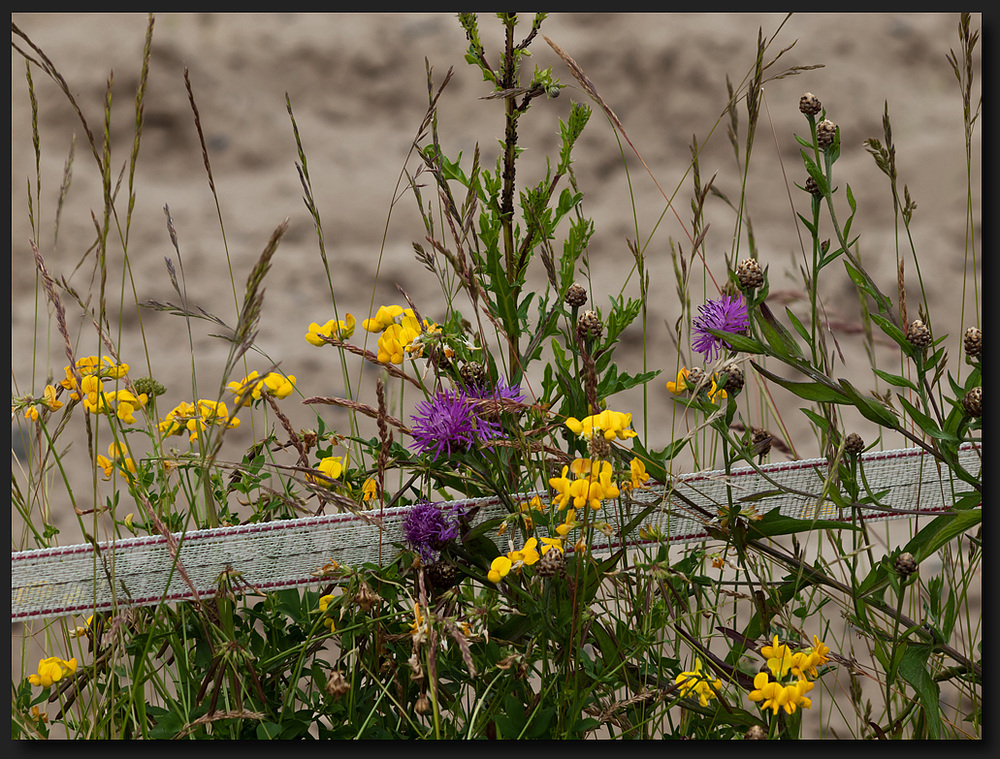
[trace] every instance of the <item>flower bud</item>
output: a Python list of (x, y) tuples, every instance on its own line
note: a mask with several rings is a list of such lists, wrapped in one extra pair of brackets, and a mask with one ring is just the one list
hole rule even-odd
[(573, 308), (579, 308), (586, 304), (587, 300), (587, 292), (584, 287), (574, 282), (568, 289), (565, 296), (565, 303)]
[(801, 97), (799, 103), (799, 110), (804, 114), (810, 116), (815, 116), (821, 111), (822, 105), (819, 99), (810, 92), (806, 92)]
[(816, 125), (817, 140), (818, 144), (821, 149), (825, 149), (833, 144), (837, 129), (837, 124), (827, 119), (825, 119)]

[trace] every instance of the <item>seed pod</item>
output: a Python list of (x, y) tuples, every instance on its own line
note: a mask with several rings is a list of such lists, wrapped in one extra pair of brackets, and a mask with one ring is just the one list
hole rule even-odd
[(852, 432), (845, 438), (844, 448), (845, 452), (851, 455), (859, 455), (864, 449), (864, 440), (856, 433)]
[(548, 550), (539, 560), (535, 565), (535, 570), (538, 575), (544, 577), (551, 577), (563, 572), (565, 568), (565, 557), (562, 551), (553, 547)]
[(611, 447), (609, 441), (600, 433), (596, 431), (588, 443), (588, 452), (592, 460), (607, 460), (611, 452)]
[(799, 110), (804, 114), (814, 116), (818, 114), (822, 109), (822, 105), (819, 99), (810, 92), (806, 92), (801, 97), (799, 103)]
[(904, 579), (910, 576), (917, 570), (918, 566), (916, 561), (912, 554), (908, 552), (904, 552), (897, 557), (894, 563), (894, 567), (897, 573)]
[(486, 375), (486, 369), (481, 363), (474, 361), (469, 361), (462, 365), (459, 371), (460, 377), (467, 387), (475, 387), (485, 385)]
[(837, 128), (837, 124), (827, 119), (825, 119), (816, 125), (817, 141), (820, 148), (824, 149), (832, 145), (834, 141)]
[(754, 724), (746, 732), (744, 738), (746, 740), (766, 740), (766, 732), (762, 726)]
[(597, 312), (592, 310), (586, 310), (579, 318), (577, 326), (577, 332), (580, 337), (585, 339), (589, 338), (594, 339), (599, 339), (603, 333), (603, 325)]
[(719, 387), (731, 395), (735, 395), (741, 391), (745, 384), (745, 378), (741, 369), (735, 364), (728, 364), (721, 370), (725, 377), (725, 382)]
[(688, 374), (685, 381), (686, 389), (696, 392), (705, 381), (706, 377), (704, 370), (699, 367), (694, 367), (688, 370)]
[(447, 590), (458, 584), (458, 568), (454, 563), (447, 561), (438, 561), (426, 567), (426, 575), (434, 587), (439, 590)]
[(982, 416), (982, 386), (973, 387), (963, 398), (962, 403), (964, 409), (969, 416), (974, 418), (978, 418)]
[(573, 308), (579, 308), (586, 304), (587, 300), (587, 292), (584, 287), (574, 282), (568, 289), (565, 296), (565, 303)]
[(764, 283), (764, 276), (758, 262), (752, 258), (748, 258), (739, 263), (737, 270), (737, 277), (741, 288), (749, 290), (761, 287)]
[(925, 349), (932, 341), (932, 337), (929, 329), (922, 320), (916, 319), (911, 322), (907, 330), (906, 336), (909, 343), (919, 349)]
[(981, 358), (982, 352), (982, 334), (981, 330), (975, 327), (970, 327), (965, 331), (964, 338), (964, 347), (967, 355), (971, 358)]

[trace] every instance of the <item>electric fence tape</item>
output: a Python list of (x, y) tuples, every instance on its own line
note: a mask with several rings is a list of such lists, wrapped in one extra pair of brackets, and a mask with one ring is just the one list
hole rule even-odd
[[(173, 541), (179, 548), (177, 563), (164, 536), (151, 536), (12, 553), (12, 622), (194, 599), (214, 596), (222, 571), (235, 570), (248, 585), (266, 591), (322, 583), (324, 568), (333, 565), (385, 564), (394, 558), (403, 542), (403, 522), (411, 507), (407, 506), (177, 533)], [(814, 494), (820, 492), (829, 463), (824, 458), (734, 469), (728, 476), (721, 470), (675, 476), (669, 484), (631, 491), (621, 510), (606, 504), (599, 516), (611, 526), (611, 539), (596, 531), (591, 551), (605, 551), (620, 547), (615, 538), (621, 517), (626, 523), (643, 509), (656, 504), (637, 529), (631, 531), (627, 546), (654, 545), (662, 541), (685, 542), (705, 539), (720, 504), (728, 503), (726, 486), (732, 486), (734, 498), (752, 504), (760, 516), (777, 508), (784, 517), (850, 522), (854, 519), (879, 520), (937, 514), (948, 510), (961, 483), (952, 481), (944, 467), (918, 448), (864, 454), (862, 458), (864, 474), (872, 493), (882, 493), (881, 508), (842, 509)], [(495, 497), (450, 501), (472, 515), (471, 525), (508, 515), (505, 505)], [(981, 444), (964, 444), (959, 451), (959, 464), (969, 472), (981, 472)], [(548, 507), (549, 493), (519, 493), (513, 500), (526, 503), (536, 494)], [(507, 552), (512, 528), (505, 537), (492, 536), (501, 551)]]

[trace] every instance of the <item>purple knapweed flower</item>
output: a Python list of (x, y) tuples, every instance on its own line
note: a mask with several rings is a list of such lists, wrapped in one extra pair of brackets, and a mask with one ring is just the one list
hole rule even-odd
[(473, 398), (485, 400), (507, 400), (521, 403), (525, 403), (525, 396), (521, 394), (519, 385), (510, 386), (502, 375), (494, 385), (473, 383), (468, 389), (468, 395)]
[(720, 299), (709, 302), (698, 307), (700, 315), (692, 322), (697, 337), (692, 344), (693, 348), (704, 356), (707, 362), (712, 362), (720, 355), (723, 348), (730, 348), (729, 344), (706, 331), (712, 329), (735, 333), (739, 333), (748, 328), (749, 318), (746, 303), (741, 295), (724, 296)]
[(419, 501), (410, 510), (405, 517), (403, 526), (404, 536), (411, 548), (419, 554), (423, 562), (429, 564), (437, 560), (438, 553), (447, 542), (458, 537), (459, 533), (457, 522), (450, 521), (438, 507), (426, 501)]
[(443, 454), (450, 456), (454, 451), (464, 452), (501, 434), (499, 426), (477, 416), (474, 402), (462, 391), (452, 391), (441, 389), (430, 399), (417, 405), (416, 412), (411, 418), (412, 424), (411, 435), (419, 453), (432, 452), (435, 460)]

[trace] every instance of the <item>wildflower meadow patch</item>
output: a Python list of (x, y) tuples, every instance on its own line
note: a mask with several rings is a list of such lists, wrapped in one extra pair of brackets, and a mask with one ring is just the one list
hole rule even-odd
[[(12, 378), (12, 419), (28, 443), (12, 464), (12, 621), (43, 654), (12, 671), (12, 738), (153, 739), (614, 739), (982, 738), (982, 328), (978, 167), (970, 145), (981, 110), (973, 95), (977, 31), (969, 14), (956, 15), (957, 47), (941, 62), (966, 139), (965, 272), (977, 299), (936, 320), (906, 267), (928, 261), (910, 227), (919, 214), (897, 163), (888, 102), (878, 137), (845, 136), (818, 92), (767, 105), (795, 112), (800, 129), (773, 137), (794, 149), (796, 164), (763, 167), (753, 149), (769, 82), (807, 79), (816, 66), (790, 65), (763, 30), (713, 124), (694, 139), (684, 182), (668, 196), (616, 113), (613, 94), (601, 92), (566, 46), (544, 34), (547, 14), (461, 14), (448, 18), (465, 34), (466, 49), (434, 52), (476, 71), (478, 92), (450, 90), (454, 70), (426, 65), (426, 110), (409, 150), (395, 203), (414, 202), (413, 269), (439, 284), (439, 298), (415, 298), (397, 282), (394, 299), (376, 299), (376, 284), (345, 277), (312, 182), (323, 168), (307, 158), (311, 135), (287, 92), (283, 114), (298, 155), (291, 166), (319, 254), (306, 276), (330, 283), (326, 301), (300, 303), (301, 318), (282, 333), (308, 345), (319, 371), (287, 364), (258, 341), (287, 221), (276, 224), (254, 261), (230, 265), (233, 309), (187, 297), (192, 260), (168, 206), (163, 209), (167, 260), (142, 262), (142, 245), (128, 242), (157, 22), (151, 14), (135, 84), (134, 120), (125, 164), (112, 163), (112, 80), (100, 127), (79, 108), (71, 79), (17, 22), (12, 25), (14, 59), (23, 62), (37, 168), (26, 184), (32, 239), (14, 243), (14, 262), (37, 272), (38, 325), (59, 361), (37, 387)], [(40, 143), (36, 89), (54, 85), (78, 119), (86, 154), (66, 161), (62, 182), (71, 193), (74, 162), (94, 160), (104, 202), (91, 216), (97, 241), (83, 254), (91, 279), (52, 269), (39, 187), (51, 180)], [(621, 282), (594, 276), (588, 251), (596, 225), (573, 164), (591, 129), (613, 133), (631, 181), (648, 178), (677, 230), (628, 219), (636, 234), (621, 242)], [(727, 122), (739, 187), (755, 170), (783, 171), (796, 225), (802, 309), (783, 308), (768, 252), (757, 248), (746, 193), (733, 199), (703, 180), (697, 147)], [(200, 371), (191, 346), (191, 385), (166, 387), (149, 367), (157, 346), (127, 343), (105, 287), (109, 268), (160, 265), (172, 300), (133, 297), (139, 313), (173, 321), (184, 340), (205, 329), (225, 355), (219, 376)], [(873, 276), (847, 158), (874, 161), (886, 180), (896, 225), (894, 278)], [(865, 331), (867, 385), (848, 380), (821, 281), (849, 292)], [(454, 149), (441, 104), (453, 97), (496, 114), (500, 138), (484, 135), (471, 153)], [(527, 171), (519, 127), (538, 118), (559, 138), (539, 177)], [(682, 310), (667, 346), (652, 340), (647, 309), (671, 284)], [(212, 195), (219, 200), (194, 83), (184, 71), (188, 105)], [(797, 456), (785, 419), (805, 416), (817, 457)], [(54, 508), (72, 511), (86, 542), (67, 546), (51, 516)], [(675, 282), (654, 281), (648, 264), (657, 256), (671, 259)], [(347, 312), (350, 290), (372, 292), (366, 313)], [(670, 419), (649, 412), (649, 392), (672, 400)], [(716, 205), (735, 222), (731, 232), (706, 223)], [(560, 97), (573, 99), (565, 118), (553, 118), (544, 105)], [(560, 65), (541, 69), (531, 55), (543, 49)], [(622, 358), (629, 346), (641, 345), (641, 368)], [(311, 413), (310, 427), (293, 424), (293, 406)], [(88, 487), (74, 488), (68, 470), (87, 471)]]

